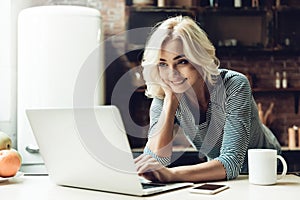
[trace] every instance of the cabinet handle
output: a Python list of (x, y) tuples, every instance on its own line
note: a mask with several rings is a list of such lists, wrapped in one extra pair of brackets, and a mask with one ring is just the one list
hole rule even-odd
[(34, 145), (27, 145), (29, 146), (25, 146), (27, 147), (25, 148), (27, 152), (31, 153), (35, 153), (33, 154), (38, 153), (39, 153), (39, 147)]

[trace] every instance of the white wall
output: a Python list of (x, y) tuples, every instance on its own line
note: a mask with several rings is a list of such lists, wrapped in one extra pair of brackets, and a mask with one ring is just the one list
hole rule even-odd
[(17, 131), (17, 63), (17, 18), (20, 11), (25, 8), (33, 6), (45, 4), (48, 0), (0, 0), (0, 24), (1, 28), (0, 35), (0, 98), (0, 131), (8, 133), (12, 137), (13, 143), (13, 147), (16, 148), (17, 144), (16, 129)]
[(8, 1), (0, 1), (0, 6), (1, 10), (0, 15), (0, 24), (1, 28), (0, 37), (0, 89), (0, 121), (5, 122), (11, 121), (11, 69), (11, 61), (10, 57), (11, 53), (11, 47), (10, 43), (11, 39), (11, 32), (10, 13), (11, 15), (10, 8), (10, 2)]

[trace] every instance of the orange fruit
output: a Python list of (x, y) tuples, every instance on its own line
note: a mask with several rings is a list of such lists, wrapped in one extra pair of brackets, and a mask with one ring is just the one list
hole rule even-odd
[(0, 177), (9, 177), (13, 176), (17, 173), (21, 166), (22, 161), (21, 156), (16, 150), (12, 149), (6, 149), (4, 150), (0, 150)]

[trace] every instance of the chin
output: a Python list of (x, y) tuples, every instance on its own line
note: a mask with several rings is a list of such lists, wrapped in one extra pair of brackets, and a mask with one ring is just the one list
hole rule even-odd
[(174, 86), (172, 87), (171, 87), (173, 92), (178, 94), (185, 93), (190, 87), (185, 86), (181, 86), (177, 87), (179, 86), (175, 87)]

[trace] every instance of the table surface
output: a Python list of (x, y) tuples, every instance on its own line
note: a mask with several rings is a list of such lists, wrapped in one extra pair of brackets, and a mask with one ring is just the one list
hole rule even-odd
[(276, 185), (266, 186), (251, 185), (248, 181), (248, 176), (244, 175), (240, 175), (237, 179), (228, 181), (221, 181), (217, 183), (227, 184), (230, 188), (214, 195), (197, 194), (189, 193), (188, 188), (185, 188), (145, 197), (138, 197), (127, 195), (118, 194), (82, 189), (68, 187), (58, 186), (53, 183), (48, 176), (24, 176), (1, 182), (0, 183), (0, 199), (21, 200), (70, 200), (68, 199), (77, 200), (113, 200), (133, 200), (137, 199), (160, 200), (174, 200), (178, 199), (182, 200), (217, 199), (227, 200), (228, 199), (233, 200), (237, 199), (254, 200), (264, 199), (279, 200), (287, 199), (285, 200), (300, 199), (300, 177), (290, 174), (281, 179)]

